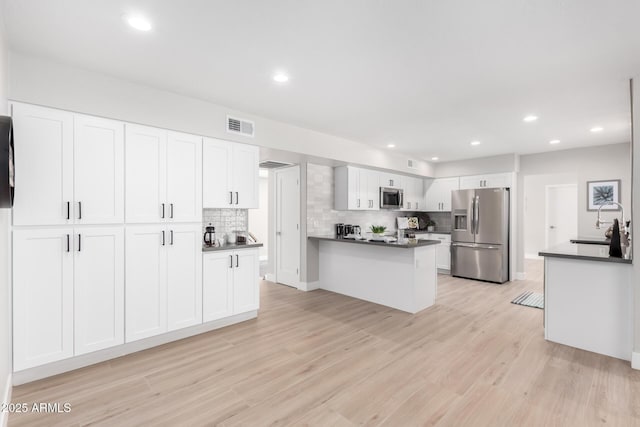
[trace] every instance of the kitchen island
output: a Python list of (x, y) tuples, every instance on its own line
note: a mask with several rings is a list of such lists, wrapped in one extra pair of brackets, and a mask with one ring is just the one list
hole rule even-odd
[[(631, 278), (632, 267), (628, 249), (624, 251), (624, 258), (615, 258), (608, 256), (609, 247), (598, 242), (588, 243), (567, 243), (550, 248), (539, 253), (545, 260), (544, 306), (545, 310), (545, 339), (578, 348), (626, 360), (631, 360), (632, 350), (632, 316), (633, 292)], [(588, 242), (588, 238), (578, 240)]]
[(308, 239), (318, 242), (319, 264), (319, 288), (394, 308), (405, 312), (416, 313), (429, 307), (435, 303), (437, 288), (436, 245), (440, 244), (440, 240), (415, 240), (403, 239), (395, 243), (374, 242), (363, 240), (350, 240), (324, 236), (312, 236)]

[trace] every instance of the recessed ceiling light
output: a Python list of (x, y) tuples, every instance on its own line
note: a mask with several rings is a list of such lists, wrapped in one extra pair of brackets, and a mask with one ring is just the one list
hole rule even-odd
[(593, 133), (595, 133), (603, 131), (603, 127), (597, 126), (592, 128), (589, 130)]
[(538, 118), (538, 117), (534, 115), (528, 115), (523, 118), (523, 121), (528, 122), (533, 122), (539, 119)]
[(431, 159), (432, 161), (436, 161), (439, 160), (439, 157), (435, 156), (437, 157), (432, 157)]
[(277, 73), (273, 75), (273, 80), (276, 82), (280, 83), (284, 83), (288, 82), (289, 78), (289, 77), (286, 73), (280, 72)]
[(476, 140), (477, 141), (472, 141), (470, 144), (473, 146), (477, 146), (481, 144), (481, 142)]
[(551, 141), (550, 139), (549, 144), (555, 145), (553, 144), (559, 144), (560, 142), (560, 140), (556, 139), (552, 140)]
[(152, 28), (151, 24), (147, 19), (142, 16), (138, 15), (127, 15), (125, 18), (128, 24), (132, 27), (140, 31), (148, 31)]
[(387, 144), (387, 147), (390, 148), (395, 148), (395, 144)]

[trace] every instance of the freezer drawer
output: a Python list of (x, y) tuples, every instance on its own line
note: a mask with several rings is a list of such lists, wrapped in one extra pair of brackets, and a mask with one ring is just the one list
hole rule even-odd
[(499, 283), (503, 283), (509, 280), (508, 261), (508, 252), (503, 245), (488, 245), (468, 243), (454, 243), (451, 244), (451, 272), (452, 276), (474, 279)]

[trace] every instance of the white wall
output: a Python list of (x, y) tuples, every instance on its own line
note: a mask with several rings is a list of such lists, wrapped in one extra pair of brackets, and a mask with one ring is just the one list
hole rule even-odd
[(269, 181), (268, 172), (262, 169), (259, 181), (259, 209), (248, 209), (248, 231), (252, 232), (264, 246), (260, 248), (260, 260), (268, 260), (269, 244), (268, 222), (269, 218)]
[[(430, 163), (416, 160), (417, 170), (407, 168), (407, 156), (372, 147), (362, 143), (317, 132), (238, 111), (206, 101), (126, 81), (91, 71), (84, 70), (42, 59), (10, 52), (9, 99), (127, 121), (284, 150), (364, 165), (433, 177), (433, 168)], [(227, 113), (256, 121), (256, 138), (249, 138), (227, 133), (225, 126)]]
[[(621, 179), (621, 202), (627, 209), (625, 215), (630, 219), (631, 195), (631, 164), (629, 143), (616, 144), (520, 156), (520, 172), (518, 176), (518, 185), (523, 189), (518, 208), (518, 217), (523, 219), (520, 223), (518, 234), (523, 237), (517, 240), (523, 243), (518, 249), (518, 271), (524, 271), (524, 254), (544, 250), (544, 193), (546, 184), (578, 184), (578, 235), (583, 236), (601, 236), (605, 231), (594, 229), (598, 213), (587, 211), (587, 181)], [(620, 212), (603, 213), (603, 218), (610, 220), (616, 216), (620, 218)], [(533, 243), (531, 236), (536, 236)]]
[[(633, 212), (640, 216), (640, 138), (639, 134), (640, 130), (640, 74), (633, 79), (632, 102), (633, 107), (632, 122), (633, 136), (632, 140), (633, 146), (633, 166), (632, 170), (633, 182)], [(634, 291), (634, 343), (632, 359), (632, 366), (636, 369), (640, 369), (640, 260), (635, 259), (633, 265), (632, 282), (635, 286)], [(632, 241), (634, 256), (640, 254), (640, 250), (635, 238)], [(632, 224), (632, 229), (635, 230), (639, 228)]]
[[(9, 403), (11, 387), (10, 378), (12, 370), (11, 303), (10, 268), (10, 209), (0, 209), (0, 395), (3, 403)], [(4, 1), (0, 1), (0, 115), (8, 114), (7, 103), (8, 71), (8, 53), (4, 20)], [(0, 413), (0, 426), (7, 422), (7, 412)]]
[(519, 163), (518, 155), (512, 154), (477, 158), (457, 161), (438, 163), (434, 165), (435, 173), (435, 177), (451, 177), (495, 173), (517, 172)]

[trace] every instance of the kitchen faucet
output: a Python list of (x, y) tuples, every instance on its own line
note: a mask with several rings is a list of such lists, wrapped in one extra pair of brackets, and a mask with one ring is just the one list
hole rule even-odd
[(623, 234), (629, 242), (631, 240), (630, 231), (630, 227), (627, 227), (624, 214), (624, 209), (623, 205), (617, 202), (611, 202), (607, 204), (602, 204), (598, 209), (597, 214), (596, 229), (600, 229), (601, 225), (608, 224), (612, 223), (614, 221), (605, 221), (601, 219), (601, 209), (605, 206), (609, 206), (612, 204), (619, 206), (621, 208), (622, 216), (622, 220), (620, 225), (620, 229)]

